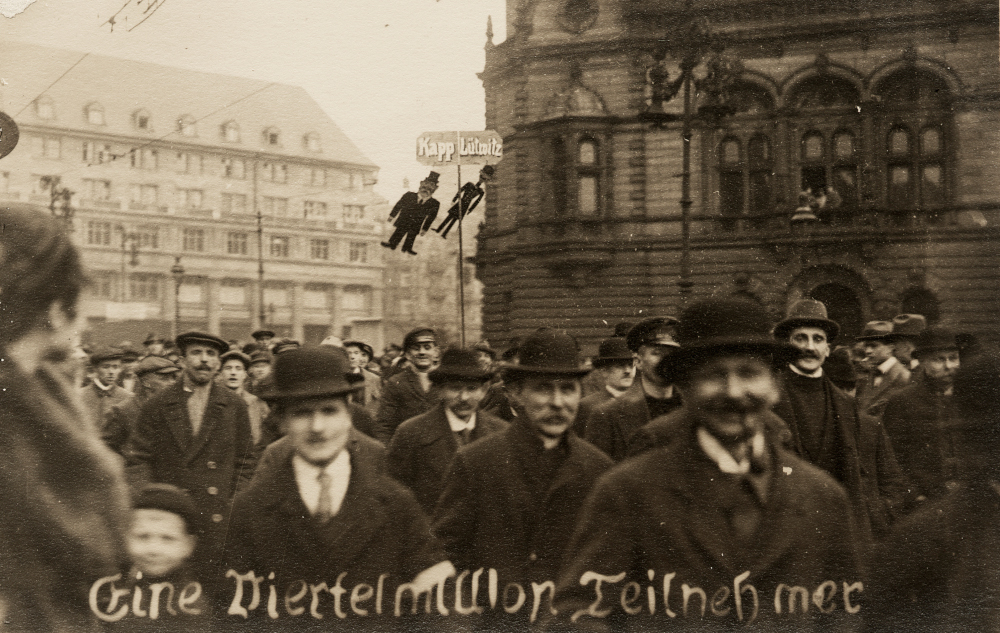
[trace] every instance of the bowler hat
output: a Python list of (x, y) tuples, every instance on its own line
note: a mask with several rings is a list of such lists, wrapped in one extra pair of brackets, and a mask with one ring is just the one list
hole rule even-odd
[(823, 303), (814, 299), (808, 298), (795, 302), (789, 309), (785, 319), (779, 322), (774, 329), (774, 337), (786, 341), (796, 328), (805, 327), (816, 327), (822, 329), (826, 334), (828, 342), (832, 342), (839, 334), (840, 326), (834, 321), (828, 318), (827, 308)]
[(95, 366), (96, 366), (105, 361), (117, 360), (121, 360), (124, 354), (122, 350), (118, 348), (105, 346), (95, 349), (90, 355), (90, 363)]
[(892, 318), (893, 328), (893, 336), (895, 339), (904, 338), (915, 338), (928, 328), (924, 315), (914, 314), (900, 314)]
[(578, 344), (575, 339), (567, 333), (548, 328), (540, 328), (523, 340), (519, 348), (516, 361), (501, 364), (507, 377), (514, 378), (526, 375), (539, 375), (555, 377), (580, 378), (590, 371), (580, 363)]
[(445, 351), (442, 355), (440, 365), (428, 373), (428, 377), (437, 385), (451, 381), (473, 381), (484, 382), (491, 377), (492, 372), (481, 367), (478, 361), (478, 355), (475, 350), (452, 348)]
[(374, 359), (374, 349), (369, 345), (363, 342), (359, 341), (347, 341), (342, 344), (345, 349), (352, 346), (358, 348), (367, 355), (369, 360)]
[(692, 369), (712, 357), (728, 354), (751, 354), (771, 357), (775, 364), (787, 364), (797, 359), (801, 353), (799, 349), (784, 341), (778, 341), (773, 338), (770, 320), (765, 310), (757, 302), (739, 298), (716, 298), (695, 303), (684, 311), (677, 327), (680, 348), (662, 359), (656, 370), (666, 382), (674, 383), (687, 377)]
[(177, 335), (176, 344), (183, 356), (187, 347), (194, 344), (205, 345), (217, 349), (220, 355), (229, 350), (229, 345), (225, 340), (213, 335), (201, 332), (193, 331)]
[(415, 329), (406, 334), (404, 338), (402, 348), (404, 352), (409, 350), (412, 346), (416, 345), (419, 338), (431, 337), (436, 342), (436, 333), (433, 329), (424, 327)]
[(670, 316), (649, 318), (644, 320), (630, 328), (626, 336), (626, 342), (628, 349), (637, 353), (642, 345), (663, 345), (675, 347), (680, 346), (676, 339), (678, 319)]
[(273, 385), (260, 396), (267, 401), (280, 401), (285, 399), (342, 396), (358, 390), (364, 385), (348, 379), (351, 369), (346, 353), (342, 349), (325, 346), (309, 346), (290, 350), (276, 356), (272, 373)]
[(860, 335), (855, 338), (859, 341), (879, 341), (890, 342), (894, 340), (893, 333), (893, 323), (890, 321), (869, 321), (864, 327)]
[(272, 338), (275, 336), (275, 332), (267, 329), (260, 329), (255, 331), (251, 334), (252, 338), (256, 339), (265, 338)]
[(250, 354), (250, 365), (261, 363), (271, 364), (273, 361), (273, 355), (266, 350), (257, 350)]
[(144, 486), (135, 497), (133, 504), (133, 510), (148, 509), (154, 509), (172, 513), (178, 515), (185, 521), (188, 533), (193, 534), (198, 534), (202, 526), (201, 516), (194, 502), (188, 494), (180, 488), (171, 484), (161, 483), (152, 483)]
[(181, 371), (180, 367), (164, 357), (156, 356), (147, 356), (138, 362), (133, 370), (136, 376), (140, 377), (146, 374), (151, 373), (167, 374)]
[(632, 362), (634, 358), (632, 353), (629, 349), (624, 338), (615, 336), (608, 338), (601, 342), (598, 351), (598, 355), (592, 359), (592, 366), (597, 368), (618, 363)]
[(916, 338), (915, 347), (913, 355), (918, 358), (924, 355), (939, 351), (950, 350), (958, 351), (960, 347), (956, 333), (948, 329), (940, 327), (933, 327), (925, 330)]
[(222, 355), (220, 358), (222, 364), (223, 364), (232, 359), (237, 359), (243, 364), (244, 368), (249, 368), (251, 361), (251, 357), (238, 350), (230, 350)]

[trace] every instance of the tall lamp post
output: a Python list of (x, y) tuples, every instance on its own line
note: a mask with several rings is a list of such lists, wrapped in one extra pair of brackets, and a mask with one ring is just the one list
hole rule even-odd
[[(666, 111), (663, 106), (681, 92), (683, 101), (681, 136), (682, 140), (681, 205), (681, 259), (678, 282), (682, 307), (687, 305), (692, 287), (690, 254), (691, 196), (691, 142), (695, 117), (714, 122), (737, 111), (729, 102), (728, 90), (744, 69), (740, 61), (724, 55), (724, 43), (712, 33), (705, 18), (694, 13), (692, 0), (686, 0), (683, 16), (676, 31), (663, 37), (661, 43), (653, 53), (654, 63), (646, 76), (652, 95), (647, 108), (639, 114), (639, 120), (660, 129), (677, 120), (677, 115)], [(680, 74), (672, 81), (665, 62), (668, 52), (674, 52), (679, 59)], [(701, 93), (703, 104), (694, 112), (694, 93)], [(704, 66), (704, 77), (695, 77), (695, 71), (700, 66)]]
[(180, 318), (179, 290), (185, 273), (185, 269), (181, 263), (181, 256), (175, 256), (175, 262), (170, 269), (170, 271), (174, 279), (174, 311), (173, 320), (171, 326), (171, 337), (176, 340), (178, 333), (178, 326)]

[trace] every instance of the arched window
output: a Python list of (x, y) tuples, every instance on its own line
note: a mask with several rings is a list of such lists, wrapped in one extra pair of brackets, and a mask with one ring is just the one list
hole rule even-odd
[(281, 142), (281, 138), (280, 131), (274, 127), (269, 127), (263, 131), (263, 144), (270, 146), (280, 146)]
[(322, 147), (320, 137), (317, 133), (311, 132), (304, 135), (304, 145), (307, 151), (314, 152), (322, 152)]
[(189, 137), (197, 137), (197, 129), (194, 117), (190, 115), (182, 115), (178, 120), (178, 130), (182, 136)]
[(133, 112), (133, 125), (137, 130), (148, 131), (151, 129), (151, 116), (147, 109), (141, 109)]
[(86, 106), (85, 111), (85, 115), (88, 122), (93, 125), (105, 125), (105, 112), (103, 106), (95, 102)]
[(822, 73), (805, 79), (796, 85), (790, 92), (788, 103), (797, 110), (806, 110), (836, 108), (853, 108), (860, 104), (860, 96), (857, 87), (851, 82), (844, 78), (832, 74)]
[(235, 121), (228, 121), (222, 125), (221, 129), (223, 140), (230, 143), (238, 143), (240, 140), (240, 131), (239, 127)]
[(877, 84), (874, 92), (883, 105), (878, 126), (882, 133), (881, 153), (885, 172), (885, 201), (888, 207), (903, 209), (933, 208), (946, 204), (949, 198), (948, 165), (949, 134), (951, 119), (950, 96), (947, 84), (939, 77), (927, 71), (909, 66), (892, 74)]
[[(728, 217), (735, 217), (743, 215), (744, 209), (744, 182), (743, 175), (745, 163), (740, 139), (735, 137), (727, 137), (722, 140), (719, 147), (720, 199), (720, 210), (722, 215)], [(731, 228), (734, 224), (730, 222), (724, 226)]]
[(36, 113), (39, 118), (48, 120), (55, 118), (55, 108), (53, 100), (48, 95), (42, 95), (35, 102)]
[(567, 160), (566, 144), (561, 136), (557, 136), (550, 139), (547, 149), (549, 170), (549, 192), (552, 214), (556, 217), (564, 217), (567, 212)]
[(600, 196), (600, 160), (598, 143), (594, 140), (589, 138), (584, 138), (578, 143), (577, 160), (577, 198), (579, 214), (584, 217), (599, 215), (601, 211)]

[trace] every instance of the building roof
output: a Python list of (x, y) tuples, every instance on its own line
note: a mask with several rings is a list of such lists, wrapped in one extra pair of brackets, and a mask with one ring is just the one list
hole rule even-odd
[[(184, 142), (200, 145), (343, 162), (369, 168), (376, 168), (302, 87), (238, 77), (194, 71), (151, 63), (83, 53), (11, 41), (0, 41), (0, 109), (13, 116), (20, 126), (39, 125), (94, 133)], [(42, 118), (33, 102), (39, 97), (52, 99), (54, 118)], [(182, 135), (178, 122), (184, 116), (195, 122), (195, 136)], [(239, 142), (226, 141), (223, 125), (235, 123), (239, 131)], [(103, 125), (88, 121), (88, 110), (95, 105), (104, 112)], [(149, 115), (147, 130), (137, 126), (137, 114), (143, 112)], [(318, 135), (318, 150), (308, 148), (307, 135)], [(264, 131), (278, 131), (278, 144), (270, 144)]]

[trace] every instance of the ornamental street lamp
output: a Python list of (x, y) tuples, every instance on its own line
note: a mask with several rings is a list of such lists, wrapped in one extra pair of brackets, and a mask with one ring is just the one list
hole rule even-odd
[(174, 291), (174, 315), (171, 327), (172, 338), (176, 340), (180, 318), (179, 290), (185, 274), (185, 270), (181, 262), (181, 257), (176, 255), (175, 262), (170, 269), (175, 282)]
[[(682, 231), (681, 260), (678, 284), (680, 288), (682, 307), (686, 305), (692, 288), (690, 254), (690, 215), (692, 203), (690, 188), (691, 172), (691, 155), (690, 146), (695, 115), (714, 126), (722, 118), (738, 111), (730, 102), (729, 90), (743, 71), (742, 61), (723, 54), (725, 46), (721, 39), (712, 33), (705, 18), (694, 13), (692, 0), (686, 0), (683, 16), (675, 32), (665, 35), (653, 55), (654, 63), (646, 75), (651, 97), (648, 106), (638, 117), (640, 121), (661, 129), (678, 118), (675, 114), (665, 111), (664, 105), (681, 92), (683, 101), (681, 136), (682, 140), (681, 207)], [(672, 82), (665, 61), (669, 51), (679, 58), (680, 74)], [(701, 104), (695, 114), (693, 105), (695, 93), (701, 95)], [(702, 77), (695, 76), (700, 67)]]

